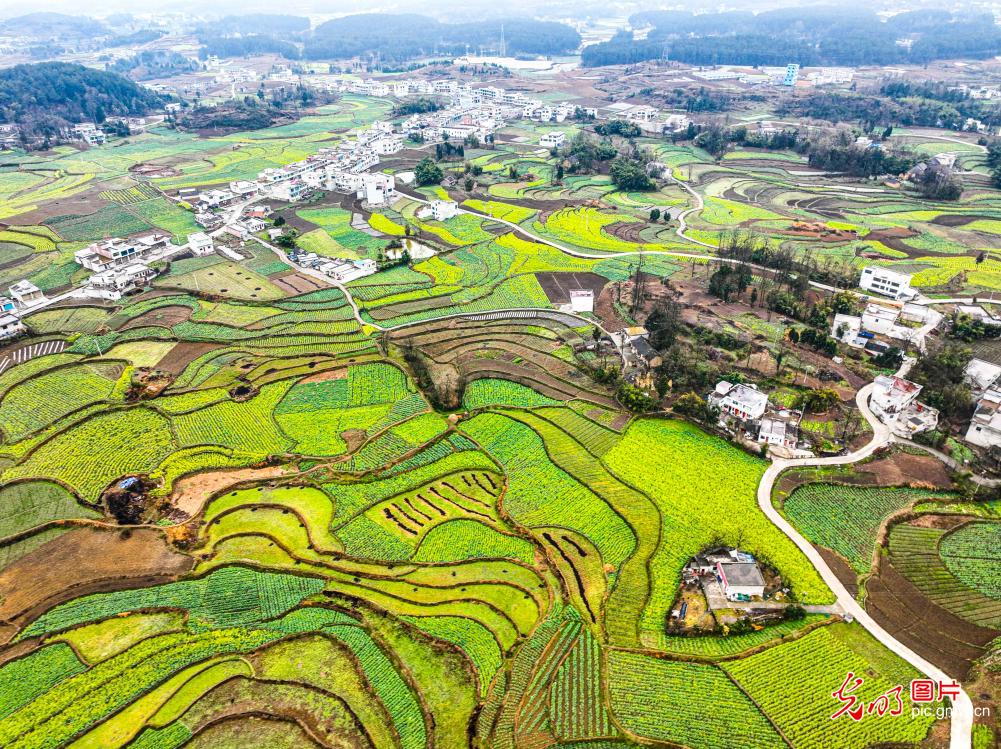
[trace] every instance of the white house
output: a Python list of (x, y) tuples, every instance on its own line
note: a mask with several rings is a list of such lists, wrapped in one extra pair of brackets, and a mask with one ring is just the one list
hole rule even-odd
[(0, 340), (3, 340), (15, 337), (26, 331), (26, 329), (20, 319), (12, 314), (6, 313), (0, 315)]
[(340, 282), (346, 282), (374, 274), (378, 269), (377, 263), (373, 260), (369, 259), (352, 260), (337, 259), (323, 263), (318, 267), (322, 272)]
[(456, 201), (446, 200), (435, 200), (430, 204), (433, 219), (439, 221), (444, 221), (459, 214), (458, 205)]
[(43, 303), (47, 300), (43, 292), (35, 285), (29, 281), (25, 280), (20, 280), (7, 289), (9, 294), (20, 310), (36, 306)]
[(761, 392), (753, 385), (733, 384), (726, 381), (720, 381), (713, 392), (709, 394), (708, 401), (719, 408), (722, 415), (728, 415), (743, 421), (759, 420), (768, 408), (768, 398), (766, 394)]
[(268, 189), (269, 195), (275, 199), (284, 202), (291, 203), (296, 202), (306, 197), (310, 191), (310, 186), (300, 179), (288, 179), (270, 185)]
[(974, 393), (983, 393), (992, 387), (1001, 377), (1001, 366), (976, 358), (972, 358), (968, 364), (964, 373), (964, 378), (970, 386)]
[(552, 131), (545, 134), (541, 137), (539, 142), (541, 146), (550, 149), (563, 147), (566, 137), (565, 133), (561, 131)]
[(915, 294), (910, 285), (911, 275), (898, 272), (876, 266), (867, 266), (862, 272), (859, 285), (862, 289), (898, 300), (912, 298)]
[(116, 302), (126, 294), (143, 286), (151, 279), (156, 276), (156, 272), (145, 265), (137, 263), (123, 268), (112, 268), (92, 275), (83, 291), (88, 296)]
[(742, 598), (763, 597), (765, 589), (764, 579), (756, 562), (721, 562), (716, 565), (717, 578), (728, 600), (738, 600)]
[(862, 317), (838, 313), (836, 313), (834, 319), (831, 330), (831, 336), (837, 340), (852, 346), (859, 347), (864, 346), (866, 339), (859, 337), (862, 330)]
[(965, 440), (972, 444), (987, 448), (995, 446), (1001, 446), (1001, 390), (989, 389), (981, 396), (978, 402), (972, 419), (965, 436)]
[(364, 199), (370, 206), (382, 206), (390, 203), (396, 198), (395, 187), (395, 178), (391, 175), (378, 173), (363, 175), (362, 186), (358, 189), (357, 197)]
[(575, 313), (593, 313), (594, 309), (594, 293), (592, 289), (570, 289), (569, 294), (571, 311)]
[(188, 246), (194, 255), (199, 256), (211, 254), (214, 250), (214, 244), (212, 238), (207, 234), (203, 232), (194, 232), (188, 236)]
[(896, 376), (880, 376), (875, 379), (869, 405), (874, 414), (884, 423), (891, 427), (895, 433), (907, 436), (934, 429), (938, 420), (938, 411), (918, 402), (917, 399), (922, 389), (920, 385)]
[(74, 261), (86, 269), (97, 272), (101, 272), (110, 268), (128, 265), (144, 257), (146, 251), (146, 247), (131, 241), (116, 238), (97, 241), (74, 253)]
[(896, 322), (899, 314), (897, 310), (892, 309), (875, 304), (868, 304), (863, 312), (861, 319), (863, 329), (870, 332), (888, 336), (895, 337), (896, 327)]
[(389, 155), (394, 154), (403, 149), (404, 145), (403, 140), (400, 136), (394, 135), (387, 135), (373, 140), (369, 143), (369, 147), (378, 155)]
[(229, 183), (229, 190), (234, 194), (245, 198), (255, 195), (261, 186), (256, 181), (238, 180)]
[(782, 410), (777, 412), (766, 413), (761, 419), (758, 426), (758, 434), (756, 440), (759, 444), (764, 444), (792, 449), (797, 447), (799, 434), (799, 423), (802, 417), (802, 412), (791, 410)]
[(227, 190), (215, 189), (211, 189), (199, 194), (197, 198), (200, 204), (209, 208), (216, 208), (230, 204), (238, 198), (233, 192)]

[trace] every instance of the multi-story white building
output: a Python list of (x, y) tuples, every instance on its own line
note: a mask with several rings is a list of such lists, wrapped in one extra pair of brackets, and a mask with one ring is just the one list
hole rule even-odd
[(404, 148), (403, 139), (396, 135), (385, 135), (369, 142), (369, 146), (377, 155), (388, 155), (395, 154)]
[(992, 388), (1001, 378), (1001, 366), (974, 357), (968, 364), (964, 373), (964, 378), (975, 394), (983, 393)]
[(545, 134), (541, 137), (539, 142), (541, 146), (550, 149), (563, 147), (566, 137), (565, 133), (561, 131), (552, 131)]
[(897, 300), (912, 298), (915, 294), (910, 285), (912, 275), (897, 272), (889, 269), (877, 266), (867, 266), (861, 273), (860, 288)]
[(431, 202), (430, 206), (433, 219), (439, 221), (444, 221), (459, 214), (458, 205), (456, 201), (446, 200), (436, 200)]
[(719, 408), (722, 416), (729, 416), (745, 422), (761, 419), (768, 407), (768, 398), (766, 394), (761, 392), (753, 385), (733, 384), (725, 380), (718, 383), (713, 392), (709, 394), (708, 401)]
[(991, 389), (987, 390), (979, 399), (973, 416), (965, 436), (966, 442), (986, 448), (1001, 446), (1001, 390)]
[(93, 243), (87, 247), (74, 253), (75, 262), (87, 269), (97, 272), (133, 264), (168, 246), (169, 236), (160, 232), (128, 239), (117, 238), (102, 240)]
[(291, 179), (271, 184), (268, 189), (268, 194), (273, 198), (282, 202), (291, 203), (301, 200), (308, 196), (311, 190), (310, 186), (303, 179)]
[(210, 255), (214, 250), (214, 244), (212, 238), (207, 234), (203, 232), (194, 232), (188, 236), (188, 247), (195, 256)]
[(934, 429), (938, 421), (938, 410), (916, 401), (922, 389), (920, 385), (896, 376), (880, 376), (875, 379), (869, 405), (874, 414), (895, 433), (907, 436)]
[(139, 263), (120, 268), (115, 268), (96, 273), (89, 278), (87, 285), (82, 291), (88, 296), (111, 301), (116, 301), (122, 298), (125, 294), (145, 286), (147, 282), (156, 276), (156, 272), (145, 265)]
[(374, 174), (364, 174), (362, 184), (356, 196), (372, 206), (380, 206), (389, 204), (396, 198), (395, 185), (395, 178), (391, 175), (378, 173)]
[(12, 285), (8, 290), (9, 295), (14, 301), (19, 309), (22, 310), (36, 306), (45, 302), (47, 299), (42, 291), (34, 284), (26, 280), (21, 280)]
[(17, 316), (7, 313), (2, 313), (0, 316), (0, 340), (6, 340), (17, 336), (26, 331), (25, 326)]

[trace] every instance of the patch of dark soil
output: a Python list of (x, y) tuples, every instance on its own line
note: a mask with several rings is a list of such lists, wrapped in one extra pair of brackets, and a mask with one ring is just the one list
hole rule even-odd
[(952, 677), (965, 680), (974, 661), (984, 653), (987, 645), (1001, 633), (995, 630), (977, 626), (967, 622), (936, 605), (902, 575), (886, 559), (881, 559), (876, 574), (867, 581), (866, 611), (882, 626), (898, 640), (941, 668)]
[(328, 287), (321, 281), (310, 276), (293, 271), (277, 276), (269, 278), (274, 284), (291, 295), (298, 295)]
[(535, 275), (552, 305), (570, 303), (570, 290), (591, 290), (597, 300), (608, 281), (604, 276), (593, 273), (547, 272)]
[(181, 305), (172, 305), (154, 309), (129, 319), (117, 329), (122, 332), (134, 328), (149, 327), (161, 327), (170, 328), (175, 325), (186, 321), (191, 317), (192, 311), (189, 307)]
[(858, 588), (857, 575), (845, 559), (835, 552), (823, 546), (814, 545), (815, 548), (840, 581), (851, 594), (853, 598), (857, 596)]
[(186, 366), (199, 357), (213, 350), (224, 347), (224, 344), (208, 342), (182, 342), (177, 344), (165, 354), (161, 360), (155, 364), (155, 368), (176, 376), (180, 374)]
[(995, 218), (991, 216), (981, 215), (966, 215), (944, 214), (931, 219), (930, 223), (950, 227), (960, 227), (976, 221), (983, 220), (993, 221)]
[(0, 643), (11, 639), (18, 629), (60, 603), (80, 596), (172, 581), (189, 571), (193, 565), (193, 558), (173, 552), (159, 531), (147, 528), (131, 529), (102, 529), (89, 527), (71, 530), (19, 559), (0, 572), (0, 590), (3, 594), (0, 606)]

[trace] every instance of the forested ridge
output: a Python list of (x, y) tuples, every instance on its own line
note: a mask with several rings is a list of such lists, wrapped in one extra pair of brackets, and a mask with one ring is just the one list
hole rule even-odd
[(72, 123), (89, 120), (101, 122), (109, 115), (141, 115), (163, 104), (162, 97), (119, 74), (91, 69), (77, 64), (57, 62), (17, 65), (0, 71), (0, 122), (23, 122), (39, 116), (56, 117)]
[(938, 59), (963, 58), (984, 59), (1001, 53), (1001, 31), (990, 14), (969, 13), (963, 14), (937, 10), (922, 10), (898, 14), (885, 21), (869, 10), (847, 13), (843, 7), (791, 8), (762, 12), (735, 11), (698, 15), (676, 11), (652, 11), (635, 14), (630, 20), (634, 27), (654, 26), (644, 40), (634, 39), (632, 33), (624, 30), (609, 41), (584, 48), (581, 59), (586, 66), (625, 64), (664, 57), (689, 64), (782, 65), (792, 61), (805, 65), (849, 65), (920, 64)]

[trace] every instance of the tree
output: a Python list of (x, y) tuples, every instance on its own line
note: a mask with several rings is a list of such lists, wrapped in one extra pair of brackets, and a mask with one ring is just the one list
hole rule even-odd
[(872, 363), (877, 367), (896, 371), (900, 366), (903, 360), (903, 353), (899, 348), (891, 346), (885, 351), (872, 358)]
[(709, 292), (725, 302), (729, 302), (732, 297), (741, 295), (751, 283), (752, 275), (750, 268), (743, 263), (739, 263), (735, 266), (724, 262), (710, 277), (708, 288)]
[(679, 304), (672, 300), (659, 301), (645, 321), (645, 326), (649, 332), (649, 342), (655, 349), (665, 350), (674, 344), (679, 333), (685, 328), (681, 318), (681, 308)]
[(693, 392), (689, 392), (679, 397), (672, 407), (674, 412), (705, 424), (712, 425), (718, 420), (719, 414), (718, 409), (710, 404), (704, 399)]
[(934, 200), (958, 200), (963, 192), (963, 185), (962, 181), (951, 168), (936, 164), (926, 167), (916, 182), (923, 198)]
[(656, 222), (660, 219), (661, 213), (659, 208), (652, 208), (649, 215), (651, 222)]
[(930, 406), (939, 410), (941, 417), (955, 421), (969, 417), (973, 403), (971, 391), (964, 377), (966, 368), (972, 356), (971, 350), (958, 343), (948, 343), (918, 360), (909, 373), (909, 378), (924, 387), (920, 398)]
[(444, 176), (441, 168), (428, 157), (424, 157), (417, 165), (414, 170), (415, 180), (419, 186), (440, 184)]
[(808, 411), (816, 413), (822, 413), (827, 411), (841, 401), (836, 391), (829, 388), (819, 388), (808, 390), (798, 395), (796, 402), (798, 407), (805, 412)]
[(656, 400), (641, 389), (627, 382), (621, 382), (618, 388), (617, 393), (619, 401), (629, 410), (639, 413), (645, 412), (651, 410), (656, 404)]
[(716, 123), (703, 130), (694, 140), (695, 145), (699, 146), (705, 150), (718, 160), (725, 154), (729, 144), (729, 136), (726, 129), (721, 125)]
[(612, 181), (620, 190), (629, 191), (647, 191), (655, 189), (656, 185), (646, 173), (644, 166), (639, 160), (625, 157), (619, 157), (612, 162), (609, 173)]

